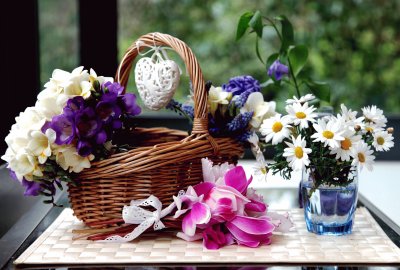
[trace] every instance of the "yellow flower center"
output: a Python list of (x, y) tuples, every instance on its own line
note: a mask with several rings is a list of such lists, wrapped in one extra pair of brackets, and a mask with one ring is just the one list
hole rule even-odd
[(349, 149), (352, 145), (352, 143), (350, 139), (349, 138), (345, 138), (342, 142), (341, 140), (341, 148), (345, 150), (349, 150)]
[(273, 132), (277, 133), (282, 130), (283, 126), (281, 122), (275, 122), (272, 127)]
[(266, 167), (262, 167), (260, 170), (262, 174), (267, 174), (267, 170)]
[(294, 153), (295, 151), (295, 156), (300, 159), (301, 158), (303, 157), (303, 151), (302, 147), (297, 146), (296, 148), (295, 146), (295, 150)]
[(377, 142), (379, 145), (383, 145), (385, 143), (385, 139), (383, 137), (379, 137), (377, 138)]
[(306, 114), (303, 112), (296, 112), (296, 114), (295, 114), (297, 118), (302, 119), (306, 118)]
[(326, 138), (328, 139), (332, 139), (334, 137), (334, 133), (328, 130), (324, 130), (326, 131), (323, 131), (322, 135)]
[(373, 128), (371, 127), (366, 127), (366, 131), (370, 133), (374, 132), (373, 131)]
[(365, 155), (362, 153), (358, 153), (358, 156), (359, 162), (364, 163), (365, 161)]

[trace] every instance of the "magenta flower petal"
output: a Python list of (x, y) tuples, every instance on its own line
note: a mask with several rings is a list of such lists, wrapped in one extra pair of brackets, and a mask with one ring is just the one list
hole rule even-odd
[(184, 233), (185, 234), (189, 236), (194, 236), (195, 234), (196, 229), (196, 225), (193, 221), (191, 217), (191, 213), (190, 212), (183, 218), (182, 223), (182, 230)]
[(270, 238), (275, 227), (271, 224), (269, 220), (265, 218), (256, 218), (241, 216), (236, 216), (235, 218), (225, 224), (227, 228), (238, 243), (250, 247), (256, 247), (262, 244), (267, 244), (271, 242)]
[(270, 221), (268, 218), (258, 218), (242, 216), (236, 216), (231, 222), (231, 223), (239, 228), (239, 229), (244, 231), (244, 232), (256, 235), (260, 235), (270, 233), (272, 233), (275, 227)]
[(226, 185), (234, 188), (240, 192), (241, 193), (245, 192), (246, 191), (248, 186), (251, 182), (252, 178), (250, 178), (248, 182), (245, 172), (242, 166), (237, 166), (226, 173), (224, 178), (225, 180)]
[(196, 230), (196, 226), (199, 224), (205, 224), (209, 222), (211, 217), (211, 212), (209, 206), (203, 203), (197, 202), (195, 203), (194, 203), (189, 213), (183, 218), (182, 225), (182, 229), (185, 234), (189, 236), (193, 236), (195, 234)]
[(211, 250), (215, 250), (227, 245), (231, 244), (233, 243), (233, 239), (229, 232), (225, 232), (227, 228), (224, 228), (222, 224), (215, 224), (211, 226), (210, 226), (203, 231), (203, 243), (206, 248)]
[(263, 213), (265, 212), (267, 208), (265, 203), (257, 201), (251, 200), (251, 202), (246, 204), (245, 206), (245, 210), (248, 211), (255, 212), (259, 212)]
[(209, 182), (203, 182), (198, 184), (194, 186), (193, 187), (193, 188), (198, 196), (205, 195), (207, 195), (210, 191), (215, 185), (213, 183)]
[(192, 221), (196, 224), (205, 224), (209, 222), (211, 217), (211, 214), (210, 209), (207, 204), (202, 203), (198, 202), (193, 205), (193, 206), (190, 213), (191, 215)]

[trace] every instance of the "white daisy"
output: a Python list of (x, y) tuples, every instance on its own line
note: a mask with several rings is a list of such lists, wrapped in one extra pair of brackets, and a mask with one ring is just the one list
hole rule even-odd
[(373, 167), (372, 168), (373, 161), (374, 163), (375, 156), (372, 155), (373, 151), (369, 145), (362, 141), (361, 141), (354, 145), (351, 149), (351, 156), (354, 158), (351, 165), (355, 166), (359, 165), (361, 171), (364, 165), (365, 166), (366, 166), (368, 170), (372, 171)]
[(318, 119), (318, 121), (315, 125), (314, 123), (313, 126), (316, 132), (310, 138), (314, 138), (313, 142), (319, 142), (324, 143), (325, 146), (330, 145), (328, 146), (332, 148), (333, 149), (340, 147), (340, 142), (344, 140), (343, 134), (345, 130), (343, 128), (343, 122), (335, 118), (331, 118), (327, 123), (326, 121), (322, 119)]
[(346, 129), (344, 133), (342, 135), (344, 139), (340, 143), (340, 147), (335, 148), (331, 148), (331, 152), (330, 153), (334, 155), (336, 154), (336, 159), (340, 159), (343, 161), (350, 161), (351, 154), (351, 150), (352, 146), (359, 142), (361, 140), (361, 136), (359, 135), (355, 135), (355, 131), (354, 130)]
[(392, 134), (390, 134), (386, 131), (379, 131), (373, 134), (374, 139), (372, 145), (375, 147), (376, 151), (387, 151), (394, 146), (393, 138)]
[[(366, 124), (375, 130), (380, 129), (386, 126), (387, 120), (385, 116), (383, 115), (383, 111), (374, 105), (370, 106), (369, 106), (362, 108), (363, 114), (365, 118), (364, 120)], [(370, 131), (372, 130), (368, 130), (366, 131)]]
[(354, 127), (357, 125), (362, 126), (362, 123), (364, 119), (364, 117), (357, 117), (357, 111), (352, 111), (352, 110), (347, 108), (344, 104), (341, 104), (341, 114), (338, 114), (337, 118), (340, 119), (342, 119), (350, 128), (354, 130)]
[(253, 167), (254, 171), (254, 175), (258, 177), (261, 177), (266, 181), (268, 171), (267, 166), (268, 166), (263, 154), (261, 151), (257, 151), (256, 156), (256, 165)]
[(296, 138), (295, 139), (292, 135), (292, 141), (293, 143), (286, 142), (286, 143), (289, 147), (284, 149), (284, 153), (283, 154), (286, 158), (293, 170), (297, 171), (298, 170), (302, 170), (304, 167), (309, 165), (310, 161), (308, 155), (313, 151), (309, 148), (306, 148), (306, 141), (300, 137), (302, 136), (300, 135)]
[(290, 104), (299, 103), (304, 103), (315, 99), (315, 96), (311, 94), (306, 94), (306, 95), (299, 98), (299, 99), (295, 96), (293, 96), (293, 99), (290, 99), (286, 100), (286, 104)]
[(267, 143), (272, 140), (272, 145), (277, 145), (275, 144), (281, 143), (284, 138), (288, 138), (290, 135), (290, 130), (289, 119), (287, 116), (281, 117), (281, 114), (278, 114), (273, 117), (264, 120), (263, 123), (260, 128), (260, 131), (263, 136), (267, 136), (265, 138), (265, 142)]
[(308, 103), (307, 102), (303, 104), (299, 103), (295, 103), (291, 105), (286, 105), (286, 110), (289, 116), (290, 121), (295, 125), (299, 125), (301, 129), (306, 128), (308, 128), (309, 124), (308, 122), (315, 122), (315, 118), (317, 117), (317, 114), (313, 112), (317, 109), (313, 107), (314, 106), (308, 107)]

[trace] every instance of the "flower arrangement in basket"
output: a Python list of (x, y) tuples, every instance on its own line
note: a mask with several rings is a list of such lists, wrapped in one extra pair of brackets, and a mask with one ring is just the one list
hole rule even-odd
[[(7, 162), (12, 176), (26, 188), (25, 195), (42, 195), (49, 197), (43, 202), (55, 205), (54, 196), (57, 190), (63, 188), (63, 182), (67, 183), (70, 202), (75, 215), (91, 228), (90, 239), (110, 241), (121, 236), (117, 241), (132, 240), (153, 225), (155, 230), (163, 228), (182, 228), (181, 238), (188, 240), (203, 239), (206, 246), (213, 249), (229, 244), (236, 243), (254, 247), (269, 242), (272, 231), (289, 227), (289, 217), (271, 213), (267, 217), (267, 207), (260, 196), (248, 188), (251, 178), (247, 180), (243, 168), (233, 166), (243, 154), (243, 149), (265, 118), (275, 115), (275, 102), (264, 102), (259, 83), (250, 76), (235, 77), (222, 87), (215, 87), (204, 82), (199, 65), (190, 48), (183, 42), (169, 35), (158, 33), (151, 33), (141, 37), (128, 49), (117, 70), (115, 79), (99, 76), (92, 70), (88, 71), (81, 67), (70, 72), (55, 70), (45, 88), (39, 95), (35, 107), (30, 107), (20, 114), (6, 139), (8, 148), (2, 159)], [(135, 79), (138, 91), (146, 107), (155, 110), (166, 107), (189, 117), (194, 125), (190, 133), (164, 128), (137, 128), (136, 117), (142, 112), (133, 93), (126, 93), (126, 86), (134, 60), (139, 54), (143, 56), (153, 51), (152, 57), (142, 57), (135, 65)], [(171, 99), (179, 83), (180, 69), (174, 61), (170, 60), (161, 46), (171, 47), (183, 60), (191, 79), (193, 106), (185, 106)], [(148, 207), (154, 207), (156, 212), (149, 212)], [(151, 49), (146, 53), (141, 53), (146, 48)]]

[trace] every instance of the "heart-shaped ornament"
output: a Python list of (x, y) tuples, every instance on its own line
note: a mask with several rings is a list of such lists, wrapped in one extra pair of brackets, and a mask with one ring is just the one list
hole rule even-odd
[(158, 110), (166, 106), (172, 98), (179, 84), (180, 78), (180, 70), (178, 65), (174, 61), (161, 59), (159, 58), (155, 62), (155, 58), (143, 57), (137, 63), (135, 69), (135, 79), (138, 92), (146, 107), (152, 110)]

